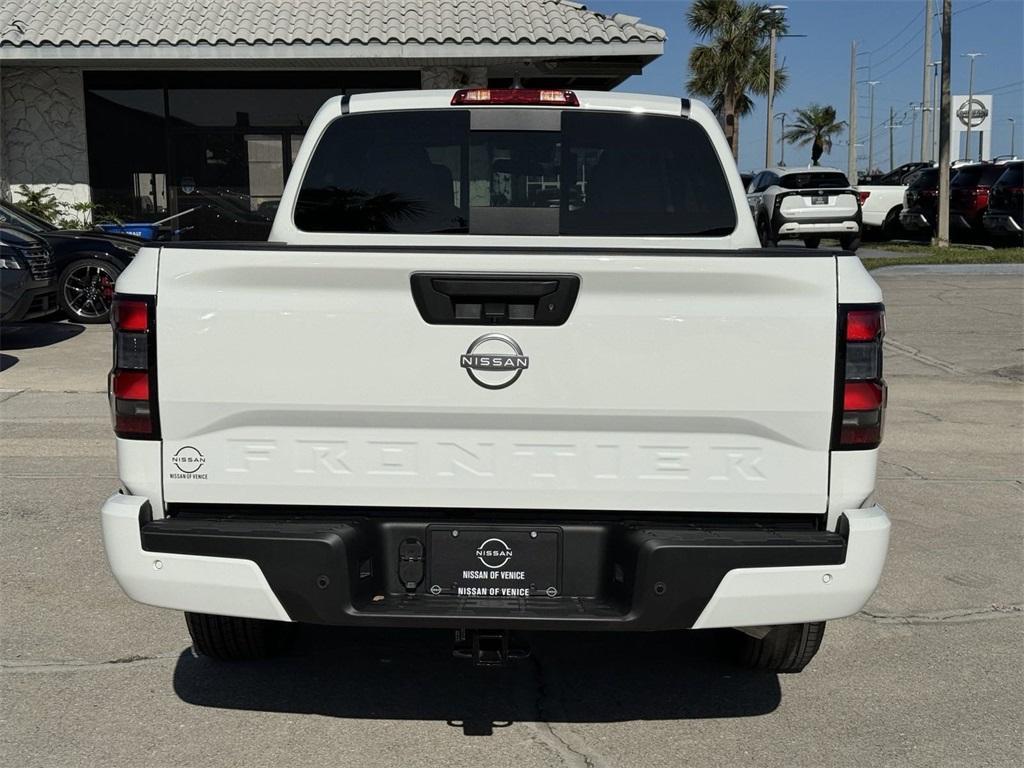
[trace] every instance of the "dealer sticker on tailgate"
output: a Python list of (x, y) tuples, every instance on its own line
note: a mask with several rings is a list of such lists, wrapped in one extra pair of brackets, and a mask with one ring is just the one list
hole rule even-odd
[(475, 528), (431, 527), (428, 556), (430, 593), (479, 598), (520, 598), (536, 596), (554, 597), (559, 594), (559, 567), (560, 533), (557, 529), (529, 528)]

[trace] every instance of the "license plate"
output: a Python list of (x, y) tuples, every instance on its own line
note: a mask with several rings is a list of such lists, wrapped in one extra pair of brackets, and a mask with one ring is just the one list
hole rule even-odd
[(828, 205), (828, 196), (812, 196), (811, 201), (812, 205)]
[(560, 594), (560, 530), (550, 528), (488, 528), (444, 526), (430, 528), (428, 553), (429, 587), (431, 594), (475, 598), (511, 599), (541, 596), (553, 597)]

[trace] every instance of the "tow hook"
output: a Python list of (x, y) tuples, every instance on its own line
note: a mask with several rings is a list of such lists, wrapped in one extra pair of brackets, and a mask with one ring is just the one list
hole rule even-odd
[(494, 667), (505, 667), (511, 660), (525, 659), (531, 654), (528, 645), (519, 639), (512, 637), (512, 633), (507, 630), (492, 630), (460, 629), (455, 631), (453, 656), (457, 658), (471, 659), (475, 666)]

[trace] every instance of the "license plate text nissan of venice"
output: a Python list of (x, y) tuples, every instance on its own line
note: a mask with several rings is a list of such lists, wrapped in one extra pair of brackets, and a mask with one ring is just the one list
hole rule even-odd
[(196, 652), (224, 660), (273, 655), (296, 624), (455, 629), (456, 650), (482, 663), (504, 663), (515, 630), (652, 631), (730, 629), (739, 662), (761, 669), (799, 672), (818, 651), (826, 621), (858, 612), (878, 585), (888, 546), (890, 521), (873, 496), (887, 395), (882, 370), (884, 315), (880, 290), (854, 255), (835, 249), (761, 248), (737, 168), (716, 119), (704, 105), (686, 99), (583, 91), (475, 89), (353, 95), (327, 100), (309, 127), (282, 196), (269, 242), (162, 243), (145, 246), (116, 282), (111, 400), (121, 488), (102, 506), (103, 539), (111, 570), (127, 595), (143, 603), (184, 611)]

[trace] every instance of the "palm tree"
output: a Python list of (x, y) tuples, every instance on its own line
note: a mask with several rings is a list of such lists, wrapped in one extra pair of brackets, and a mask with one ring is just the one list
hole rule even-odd
[[(710, 98), (712, 106), (721, 121), (734, 157), (738, 159), (739, 139), (739, 117), (751, 112), (754, 106), (750, 94), (766, 96), (768, 91), (770, 47), (769, 35), (773, 27), (778, 34), (784, 34), (788, 28), (781, 14), (765, 13), (767, 6), (759, 3), (746, 3), (739, 0), (695, 0), (686, 14), (690, 30), (706, 42), (695, 46), (689, 54), (689, 76), (686, 87), (693, 94)], [(783, 67), (775, 70), (775, 93), (782, 91), (786, 85), (787, 73)]]
[(845, 121), (836, 121), (835, 107), (812, 104), (810, 106), (795, 111), (796, 118), (791, 128), (786, 131), (783, 137), (788, 143), (803, 146), (812, 144), (811, 157), (812, 165), (819, 165), (819, 161), (823, 153), (830, 153), (833, 145), (833, 139), (843, 132), (846, 125)]

